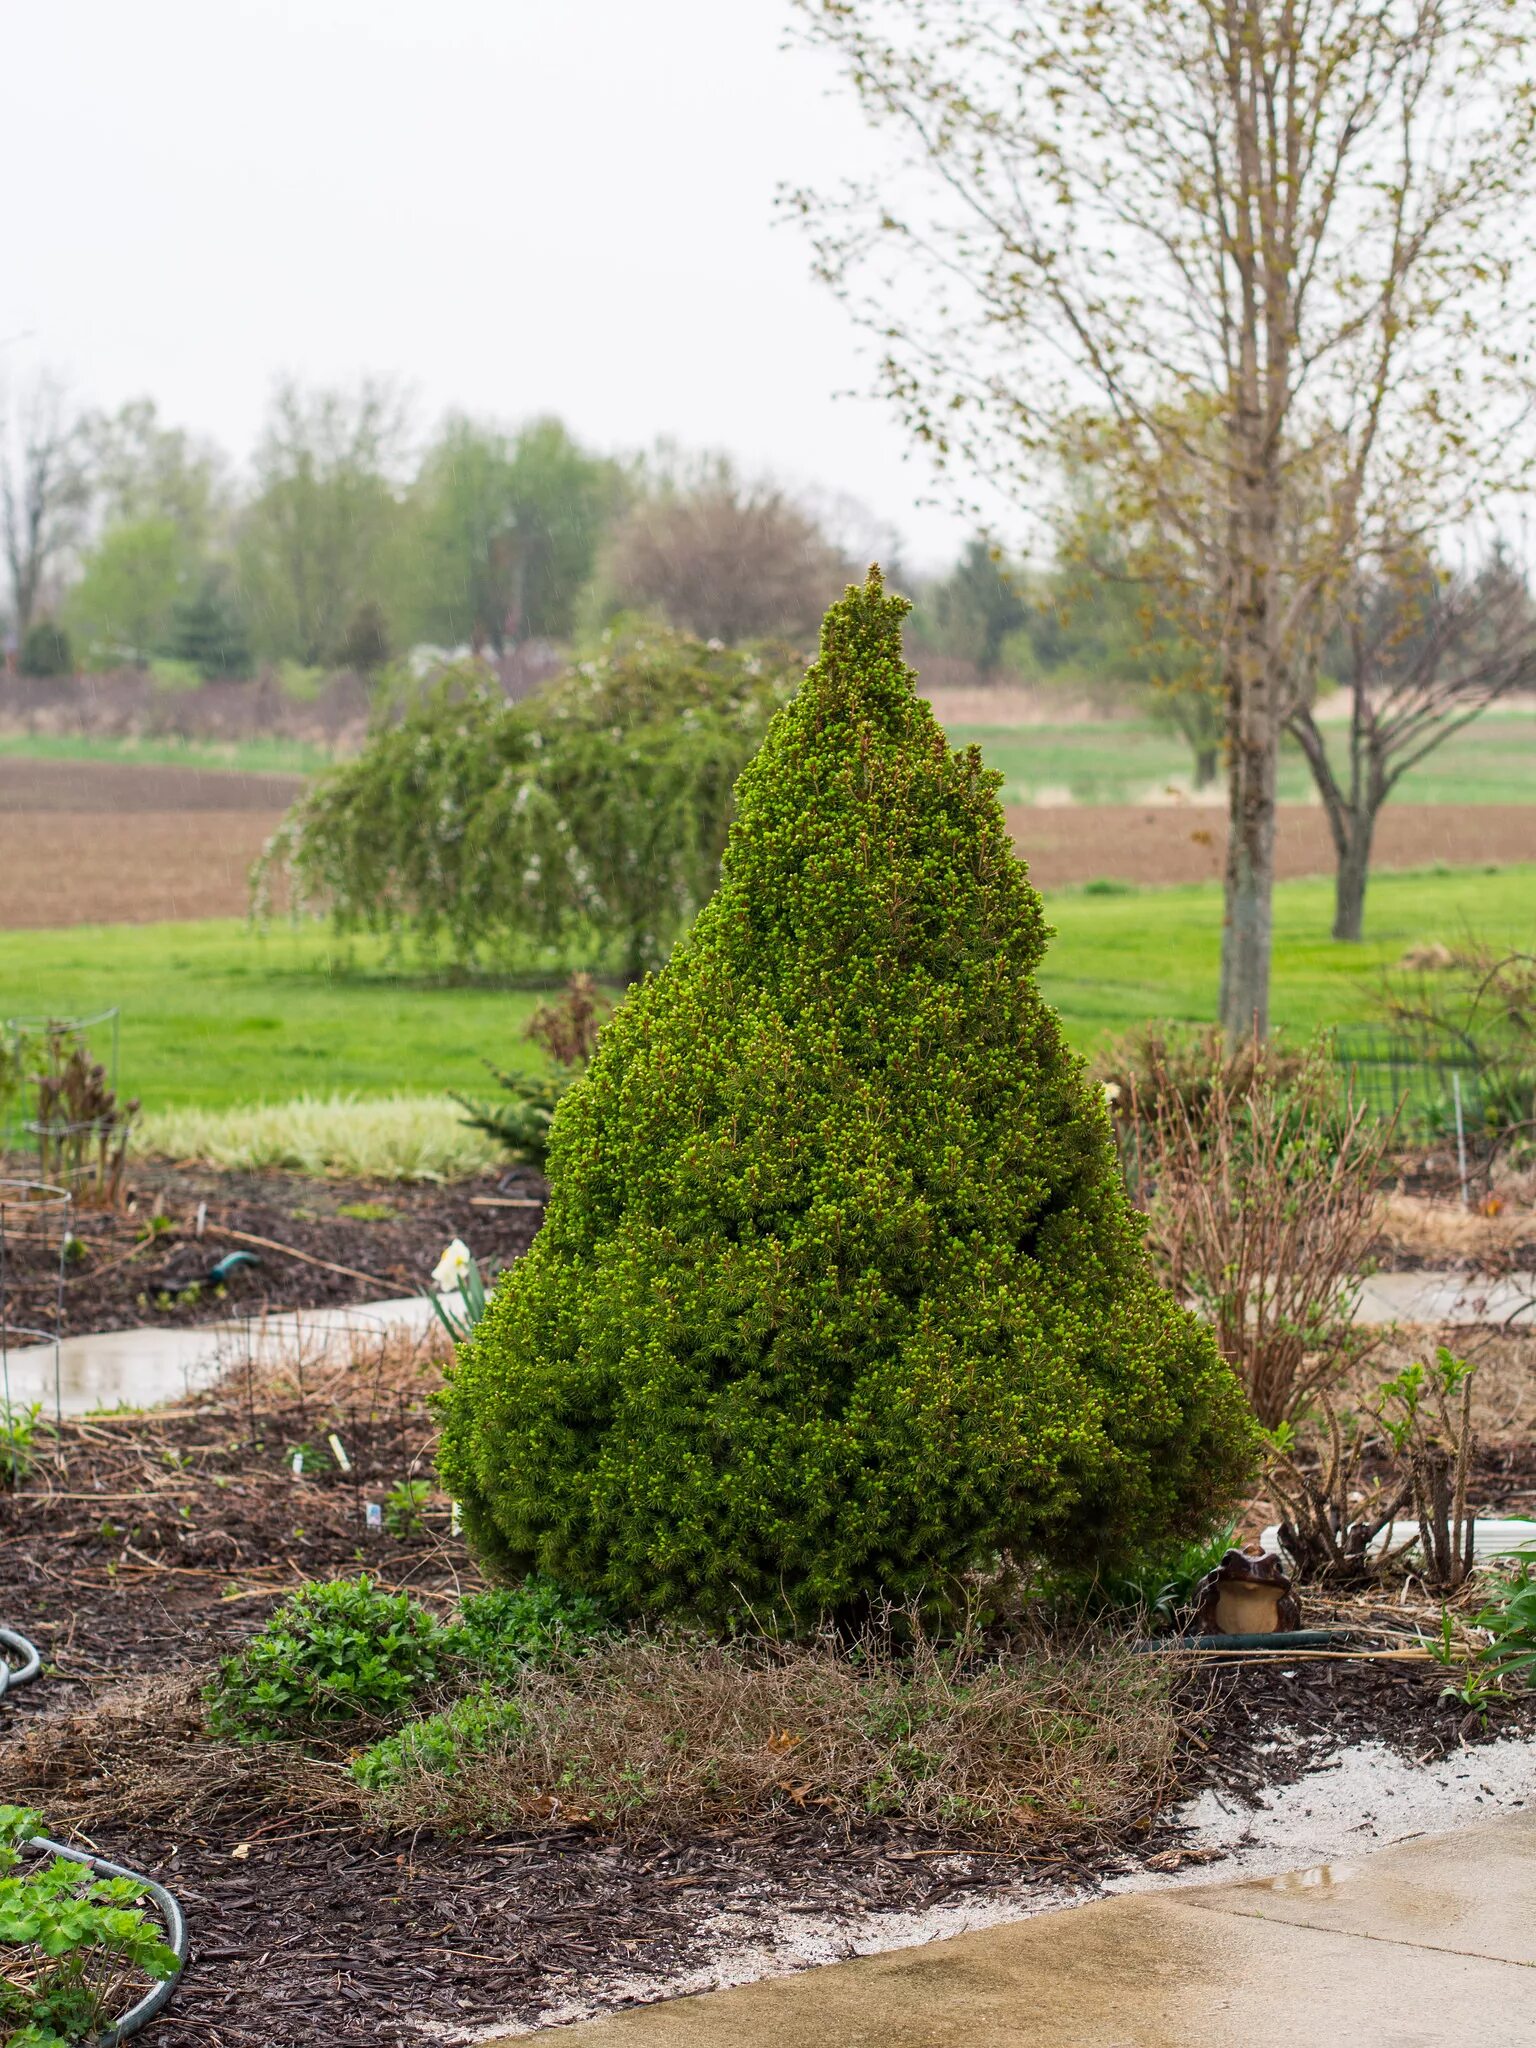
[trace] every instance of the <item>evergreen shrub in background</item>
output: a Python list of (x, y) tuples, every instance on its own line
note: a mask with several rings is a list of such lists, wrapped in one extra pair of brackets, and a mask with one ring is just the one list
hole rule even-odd
[(683, 1612), (718, 1621), (746, 1602), (802, 1621), (917, 1591), (1006, 1549), (1069, 1567), (1127, 1559), (1209, 1531), (1251, 1469), (1252, 1422), (1207, 1330), (1155, 1284), (1117, 1166), (1101, 1089), (1086, 1080), (1033, 980), (1049, 933), (977, 750), (953, 754), (901, 657), (901, 602), (872, 575), (827, 614), (819, 657), (741, 778), (719, 888), (662, 970), (629, 995), (554, 1120), (548, 1217), (529, 1255), (502, 1279), (445, 1395), (440, 1468), (484, 1564), (503, 1578), (538, 1570), (630, 1613)]
[(48, 679), (74, 675), (75, 663), (71, 640), (64, 627), (53, 619), (46, 618), (35, 621), (29, 628), (21, 645), (18, 667), (23, 676), (35, 679)]

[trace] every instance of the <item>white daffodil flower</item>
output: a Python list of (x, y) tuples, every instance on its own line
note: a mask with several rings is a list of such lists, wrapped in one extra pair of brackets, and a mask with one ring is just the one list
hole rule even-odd
[(1112, 1104), (1120, 1099), (1122, 1091), (1118, 1083), (1111, 1081), (1102, 1084), (1105, 1098), (1107, 1102)]
[(432, 1273), (432, 1284), (440, 1291), (448, 1291), (458, 1288), (473, 1263), (471, 1252), (461, 1239), (455, 1238), (446, 1247)]

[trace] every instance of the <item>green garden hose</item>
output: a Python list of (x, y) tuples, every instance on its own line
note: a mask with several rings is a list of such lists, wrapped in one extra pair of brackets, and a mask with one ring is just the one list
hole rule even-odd
[[(10, 1689), (35, 1678), (41, 1669), (40, 1653), (28, 1639), (9, 1629), (0, 1626), (0, 1698)], [(20, 1664), (13, 1665), (5, 1653), (9, 1651), (20, 1659)]]

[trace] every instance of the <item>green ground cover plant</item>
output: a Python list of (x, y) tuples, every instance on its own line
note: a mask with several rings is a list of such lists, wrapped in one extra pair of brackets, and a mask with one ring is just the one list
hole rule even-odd
[(129, 1878), (99, 1878), (86, 1865), (61, 1855), (24, 1863), (23, 1852), (29, 1840), (46, 1832), (42, 1816), (28, 1809), (0, 1804), (0, 2034), (11, 2048), (64, 2048), (99, 2036), (153, 1981), (172, 1975), (178, 1965), (157, 1919), (143, 1908), (144, 1888)]
[[(361, 938), (340, 949), (323, 925), (277, 923), (257, 937), (239, 919), (0, 932), (0, 1012), (73, 1016), (91, 1013), (113, 1000), (123, 1006), (121, 1077), (146, 1104), (140, 1142), (150, 1145), (157, 1115), (180, 1107), (220, 1110), (353, 1095), (370, 1100), (480, 1091), (488, 1056), (505, 1069), (537, 1071), (541, 1056), (521, 1035), (529, 1017), (568, 970), (557, 962), (535, 987), (492, 977), (464, 980), (389, 964), (384, 941)], [(1341, 947), (1327, 937), (1333, 886), (1328, 878), (1280, 883), (1276, 890), (1275, 1022), (1292, 1036), (1374, 1016), (1382, 977), (1409, 949), (1439, 941), (1453, 947), (1470, 932), (1489, 945), (1529, 950), (1536, 933), (1536, 864), (1503, 868), (1383, 873), (1372, 881), (1372, 935), (1361, 946)], [(1039, 984), (1075, 1048), (1086, 1053), (1141, 1021), (1210, 1022), (1215, 1009), (1221, 926), (1220, 889), (1196, 885), (1104, 897), (1066, 889), (1050, 894), (1045, 910), (1058, 936), (1040, 967)], [(178, 1134), (160, 1147), (177, 1158), (199, 1148)], [(442, 1130), (461, 1114), (445, 1102)]]
[(409, 1715), (490, 1683), (509, 1684), (530, 1664), (556, 1664), (603, 1634), (607, 1623), (594, 1603), (540, 1580), (468, 1596), (447, 1622), (408, 1594), (385, 1590), (365, 1573), (352, 1578), (304, 1583), (282, 1603), (240, 1649), (222, 1661), (204, 1693), (211, 1735), (243, 1741), (287, 1741), (401, 1722)]
[(207, 1693), (210, 1732), (245, 1740), (286, 1739), (341, 1722), (378, 1722), (398, 1718), (417, 1694), (435, 1679), (447, 1658), (442, 1625), (418, 1602), (403, 1594), (385, 1592), (364, 1573), (357, 1578), (304, 1584), (285, 1601), (241, 1649), (223, 1662)]
[(953, 755), (900, 656), (903, 601), (886, 597), (875, 572), (826, 616), (820, 655), (741, 780), (719, 888), (665, 968), (628, 996), (554, 1121), (547, 1222), (462, 1349), (446, 1395), (438, 1463), (472, 1543), (496, 1577), (542, 1571), (625, 1612), (727, 1618), (747, 1608), (798, 1622), (933, 1588), (1005, 1551), (1071, 1566), (1123, 1560), (1209, 1530), (1245, 1481), (1256, 1449), (1244, 1402), (1205, 1328), (1156, 1285), (1122, 1183), (1101, 1088), (1086, 1078), (1034, 982), (1049, 933), (978, 755)]

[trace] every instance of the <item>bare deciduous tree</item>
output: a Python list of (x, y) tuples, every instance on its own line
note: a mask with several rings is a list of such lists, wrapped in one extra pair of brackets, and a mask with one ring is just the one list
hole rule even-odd
[(1037, 502), (1054, 465), (1089, 457), (1130, 525), (1168, 538), (1184, 570), (1189, 630), (1211, 649), (1225, 701), (1230, 814), (1220, 1012), (1230, 1038), (1267, 1025), (1278, 742), (1286, 717), (1309, 686), (1341, 592), (1389, 531), (1423, 537), (1507, 488), (1528, 470), (1529, 238), (1521, 215), (1536, 167), (1528, 17), (1505, 0), (806, 0), (798, 0), (812, 40), (837, 57), (869, 120), (892, 141), (894, 162), (869, 188), (793, 198), (811, 225), (819, 268), (878, 340), (881, 385), (940, 464), (989, 479), (1015, 508)]
[(1328, 819), (1336, 854), (1335, 939), (1354, 941), (1363, 937), (1363, 913), (1375, 823), (1380, 809), (1405, 773), (1495, 701), (1536, 681), (1536, 613), (1524, 580), (1507, 559), (1498, 554), (1477, 573), (1448, 574), (1419, 558), (1416, 571), (1378, 575), (1355, 591), (1340, 629), (1351, 708), (1344, 760), (1334, 759), (1311, 700), (1297, 703), (1287, 722), (1306, 755)]
[(0, 524), (10, 581), (14, 630), (19, 643), (24, 640), (46, 591), (49, 575), (60, 567), (80, 538), (91, 497), (86, 445), (80, 422), (68, 413), (61, 385), (45, 375), (31, 385), (12, 416), (0, 410)]
[(744, 484), (724, 462), (717, 462), (685, 486), (665, 482), (660, 490), (634, 504), (617, 527), (606, 550), (601, 576), (610, 603), (659, 609), (673, 625), (700, 637), (735, 644), (764, 637), (813, 638), (820, 618), (848, 578), (850, 566), (813, 517), (772, 486)]

